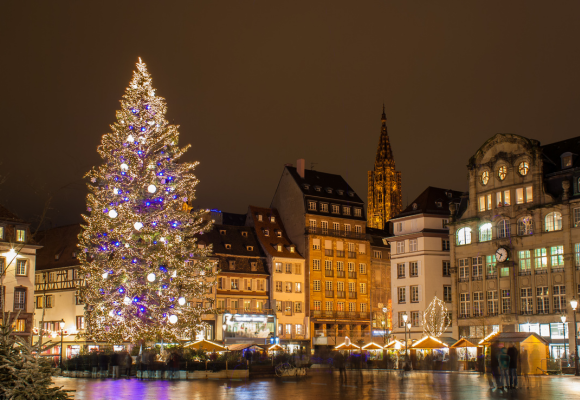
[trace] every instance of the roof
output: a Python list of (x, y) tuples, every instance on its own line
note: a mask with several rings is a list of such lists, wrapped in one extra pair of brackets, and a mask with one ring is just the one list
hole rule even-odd
[(502, 332), (492, 337), (488, 341), (489, 343), (498, 342), (523, 342), (532, 337), (536, 338), (547, 345), (548, 341), (539, 335), (533, 332)]
[(464, 192), (434, 187), (429, 186), (406, 208), (400, 213), (394, 219), (412, 215), (425, 214), (439, 214), (449, 216), (450, 213), (449, 208), (449, 202), (459, 203), (462, 193)]
[[(348, 202), (354, 202), (363, 204), (363, 200), (358, 196), (352, 187), (346, 182), (342, 176), (318, 171), (305, 169), (303, 179), (298, 173), (296, 167), (285, 166), (298, 185), (303, 194), (327, 199)], [(316, 191), (316, 187), (320, 187), (320, 191)], [(328, 189), (332, 189), (329, 194)]]
[(457, 341), (449, 347), (451, 348), (470, 347), (478, 347), (478, 345), (473, 343), (467, 339), (465, 338), (461, 338), (461, 339)]
[(388, 242), (386, 244), (382, 239), (393, 236), (389, 231), (374, 228), (370, 228), (366, 227), (366, 236), (370, 243), (371, 247), (383, 247), (387, 249), (390, 249)]
[(448, 348), (449, 346), (439, 339), (431, 336), (424, 336), (423, 338), (414, 343), (411, 347), (417, 349), (433, 349)]
[(242, 343), (238, 344), (233, 344), (228, 346), (228, 350), (233, 351), (239, 351), (244, 350), (250, 348), (254, 348), (258, 350), (264, 350), (264, 348), (259, 345), (255, 343)]
[(25, 221), (20, 218), (6, 208), (4, 206), (0, 205), (0, 220), (13, 222), (20, 223), (25, 223)]
[(39, 244), (44, 247), (37, 252), (36, 263), (36, 270), (42, 270), (75, 266), (80, 264), (75, 254), (79, 251), (77, 246), (78, 242), (78, 236), (81, 231), (81, 224), (74, 224), (55, 228), (40, 232), (37, 236)]
[(226, 212), (222, 212), (222, 224), (226, 225), (237, 226), (244, 226), (246, 221), (246, 215), (244, 214), (239, 214)]
[(206, 351), (213, 352), (217, 352), (226, 351), (229, 349), (228, 348), (219, 344), (204, 339), (194, 342), (190, 343), (184, 346), (185, 347), (189, 347), (198, 350), (202, 349)]
[(566, 170), (580, 167), (580, 136), (541, 146), (544, 161), (543, 166), (544, 170), (543, 173), (547, 174), (563, 170), (562, 166), (561, 157), (566, 152), (572, 153), (575, 157), (572, 157), (572, 167), (565, 168)]
[[(249, 206), (248, 212), (248, 216), (251, 220), (254, 227), (256, 235), (264, 250), (268, 254), (273, 257), (279, 257), (300, 259), (304, 259), (297, 251), (296, 247), (290, 240), (285, 230), (280, 217), (276, 209), (265, 208)], [(282, 252), (278, 251), (276, 246), (282, 243)], [(290, 252), (290, 246), (294, 246), (294, 252)], [(262, 215), (262, 221), (258, 220), (258, 215)], [(271, 221), (271, 217), (274, 217), (274, 222)]]
[(390, 342), (383, 348), (390, 349), (399, 349), (402, 347), (404, 347), (404, 343), (398, 340), (394, 340)]

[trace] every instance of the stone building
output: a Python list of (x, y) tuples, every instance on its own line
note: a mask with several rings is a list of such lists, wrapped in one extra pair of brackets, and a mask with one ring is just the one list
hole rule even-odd
[(270, 272), (269, 287), (270, 301), (273, 311), (276, 315), (276, 336), (279, 340), (279, 344), (285, 347), (287, 351), (291, 353), (309, 346), (309, 318), (306, 313), (305, 292), (305, 260), (298, 252), (295, 245), (289, 239), (277, 210), (273, 209), (250, 206), (247, 214), (246, 225), (253, 227), (259, 242), (266, 256), (267, 267)]
[(454, 327), (454, 337), (466, 336), (479, 339), (493, 330), (509, 332), (528, 331), (536, 332), (549, 341), (552, 358), (563, 354), (565, 340), (572, 342), (560, 317), (566, 314), (571, 329), (573, 316), (569, 301), (579, 295), (580, 242), (580, 137), (541, 146), (538, 141), (511, 134), (497, 134), (484, 143), (468, 162), (469, 192), (458, 204), (451, 204), (450, 228), (453, 289), (453, 318), (458, 322)]
[[(371, 297), (370, 304), (372, 316), (372, 332), (373, 340), (379, 343), (388, 337), (388, 331), (392, 330), (392, 305), (391, 301), (390, 248), (388, 241), (385, 239), (391, 235), (387, 230), (376, 229), (367, 227), (366, 232), (370, 244), (371, 250), (370, 295)], [(387, 312), (383, 311), (386, 306)]]
[(371, 261), (369, 241), (366, 236), (366, 222), (364, 216), (364, 203), (341, 176), (312, 170), (304, 169), (304, 159), (300, 159), (296, 167), (286, 165), (270, 206), (278, 210), (291, 242), (296, 244), (299, 253), (305, 257), (307, 267), (306, 294), (311, 327), (312, 346), (331, 346), (342, 343), (346, 335), (354, 341), (370, 341), (370, 288), (369, 269)]
[(395, 162), (387, 131), (385, 110), (383, 105), (383, 111), (381, 120), (382, 124), (380, 137), (373, 171), (368, 171), (368, 191), (367, 224), (369, 228), (386, 229), (386, 223), (392, 218), (401, 212), (402, 208), (401, 172), (395, 170)]
[[(411, 328), (407, 333), (411, 339), (420, 339), (424, 333), (424, 325), (423, 314), (435, 297), (446, 303), (450, 312), (452, 308), (451, 286), (452, 282), (451, 272), (449, 230), (447, 226), (449, 218), (449, 204), (459, 199), (462, 192), (432, 187), (428, 187), (401, 213), (391, 220), (393, 227), (393, 236), (386, 238), (391, 247), (391, 292), (393, 296), (392, 308), (394, 324), (393, 333), (399, 338), (405, 337), (405, 329), (403, 315), (407, 315)], [(442, 336), (450, 337), (453, 331), (449, 328)]]

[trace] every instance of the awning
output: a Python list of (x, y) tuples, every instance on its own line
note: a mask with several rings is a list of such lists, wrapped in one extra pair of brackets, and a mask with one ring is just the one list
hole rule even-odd
[(184, 347), (187, 347), (192, 348), (198, 350), (204, 350), (210, 352), (219, 352), (226, 351), (229, 349), (226, 347), (218, 344), (204, 339), (196, 342), (185, 345)]
[(448, 348), (448, 345), (436, 338), (431, 336), (426, 336), (421, 339), (413, 344), (410, 348), (419, 349), (437, 349)]
[(284, 348), (278, 344), (274, 344), (268, 348), (267, 349), (268, 352), (273, 351), (284, 351)]
[(247, 349), (252, 348), (255, 350), (263, 351), (265, 349), (260, 346), (260, 345), (253, 343), (244, 343), (240, 344), (233, 344), (228, 346), (229, 351), (241, 351)]
[(373, 342), (371, 342), (362, 347), (362, 350), (382, 350), (383, 348), (383, 347)]
[(463, 338), (461, 339), (450, 346), (450, 348), (454, 348), (473, 347), (477, 347), (479, 346), (475, 344), (465, 338)]

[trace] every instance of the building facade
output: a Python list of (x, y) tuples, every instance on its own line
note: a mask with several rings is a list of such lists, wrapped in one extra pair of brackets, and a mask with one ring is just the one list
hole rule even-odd
[(280, 340), (277, 342), (291, 353), (308, 347), (309, 341), (309, 318), (306, 313), (305, 292), (305, 260), (298, 252), (295, 245), (289, 239), (277, 210), (250, 206), (248, 210), (246, 225), (253, 227), (260, 244), (266, 256), (267, 267), (270, 272), (269, 287), (270, 303), (276, 315), (276, 337)]
[(386, 229), (386, 225), (389, 220), (401, 212), (402, 208), (402, 200), (401, 173), (395, 169), (395, 162), (387, 130), (384, 106), (381, 120), (382, 124), (380, 137), (373, 171), (368, 171), (367, 225), (371, 228)]
[(372, 316), (372, 337), (375, 342), (380, 343), (386, 341), (392, 329), (392, 309), (390, 261), (390, 246), (386, 238), (392, 235), (386, 230), (367, 228), (366, 231), (370, 246), (371, 267), (370, 274), (370, 304)]
[[(497, 134), (484, 143), (468, 162), (469, 193), (460, 203), (451, 205), (450, 227), (453, 286), (453, 316), (456, 320), (455, 335), (479, 338), (492, 330), (508, 332), (529, 331), (537, 333), (549, 341), (552, 357), (563, 356), (565, 341), (573, 342), (565, 327), (572, 327), (573, 316), (569, 301), (579, 295), (580, 243), (580, 154), (579, 137), (542, 146), (538, 141), (511, 134)], [(568, 324), (562, 324), (561, 315), (567, 315)]]
[[(405, 336), (405, 326), (403, 315), (407, 315), (411, 328), (406, 330), (410, 339), (419, 339), (424, 336), (424, 313), (435, 297), (445, 302), (450, 313), (452, 309), (451, 288), (452, 284), (449, 235), (447, 224), (449, 219), (449, 203), (461, 198), (461, 192), (432, 187), (428, 187), (401, 213), (392, 220), (394, 235), (388, 238), (391, 248), (391, 292), (393, 296), (393, 315), (394, 325), (393, 332), (399, 339)], [(442, 336), (452, 337), (452, 330), (450, 326)]]
[(36, 265), (36, 252), (42, 247), (35, 243), (31, 236), (29, 224), (2, 206), (0, 206), (0, 305), (3, 312), (10, 313), (9, 320), (13, 325), (15, 334), (30, 342), (32, 334), (34, 311), (34, 280)]
[(354, 342), (362, 341), (366, 342), (370, 341), (370, 281), (369, 277), (370, 265), (370, 245), (365, 232), (364, 203), (341, 176), (304, 169), (304, 159), (300, 159), (296, 168), (287, 164), (284, 169), (272, 202), (271, 207), (277, 209), (292, 243), (296, 244), (298, 251), (306, 260), (307, 270), (306, 291), (312, 341), (311, 346), (331, 346), (342, 343), (346, 335)]

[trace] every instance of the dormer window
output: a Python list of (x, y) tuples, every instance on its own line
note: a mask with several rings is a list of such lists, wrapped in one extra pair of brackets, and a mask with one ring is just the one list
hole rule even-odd
[(500, 181), (502, 181), (506, 178), (507, 174), (507, 167), (505, 166), (501, 166), (498, 170), (497, 174)]
[(265, 229), (263, 230), (264, 236), (269, 236), (269, 230)]
[(309, 201), (308, 204), (308, 209), (312, 211), (316, 211), (317, 207), (316, 209), (316, 202), (314, 201)]
[(340, 212), (340, 208), (339, 205), (337, 205), (333, 204), (332, 207), (332, 213), (338, 214)]
[(75, 259), (77, 258), (77, 253), (78, 252), (74, 251), (72, 253), (72, 258)]
[(230, 260), (229, 263), (229, 268), (230, 270), (234, 270), (235, 268), (235, 262), (234, 260)]
[(572, 167), (573, 163), (573, 157), (572, 153), (568, 152), (561, 154), (561, 160), (562, 168), (568, 168)]
[(219, 233), (220, 231), (220, 235), (226, 235), (226, 230), (220, 230)]
[(348, 206), (343, 206), (343, 214), (346, 215), (351, 215), (351, 208)]
[(339, 195), (343, 195), (344, 193), (344, 191), (342, 190), (337, 190), (337, 192)]
[(417, 209), (417, 204), (415, 203), (412, 204), (412, 209), (415, 210)]
[(4, 226), (0, 226), (0, 240), (4, 240), (5, 238), (5, 228)]
[(436, 201), (435, 203), (436, 207), (441, 208), (443, 207), (443, 203), (440, 201)]
[(290, 252), (293, 253), (295, 252), (295, 247), (294, 246), (290, 246), (289, 249)]
[(326, 191), (329, 195), (330, 194), (333, 192), (333, 189), (329, 187), (327, 189), (326, 187)]
[(262, 219), (262, 215), (261, 214), (257, 214), (257, 218), (259, 222), (260, 221), (261, 223)]
[(247, 246), (247, 251), (253, 251), (253, 246)]
[(348, 195), (351, 197), (354, 197), (354, 192), (352, 191), (348, 191)]
[(271, 215), (273, 216), (270, 216), (270, 221), (271, 223), (275, 223), (276, 219), (275, 221), (275, 216)]
[(310, 186), (309, 184), (304, 184), (303, 186), (305, 190), (309, 190)]
[(448, 198), (452, 198), (452, 192), (446, 192), (446, 194)]
[(315, 190), (318, 192), (320, 192), (322, 188), (320, 187), (322, 186), (315, 186)]
[(247, 237), (248, 235), (247, 231), (242, 231), (241, 233), (243, 237)]
[(278, 244), (276, 245), (276, 249), (278, 252), (282, 252), (283, 247), (282, 244)]
[(60, 258), (60, 253), (56, 254), (55, 255), (55, 261), (58, 261)]
[(24, 229), (18, 229), (17, 227), (16, 232), (16, 241), (19, 242), (25, 242), (26, 240), (26, 230)]
[(279, 238), (283, 237), (282, 236), (282, 232), (279, 230), (276, 231), (276, 236)]
[(204, 249), (206, 247), (204, 243), (198, 243), (197, 247), (200, 249)]
[(257, 271), (257, 262), (251, 262), (251, 271), (255, 271), (253, 272)]
[(320, 211), (324, 212), (328, 212), (328, 203), (321, 203), (320, 206)]
[(225, 248), (227, 249), (231, 249), (231, 244), (225, 244)]

